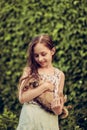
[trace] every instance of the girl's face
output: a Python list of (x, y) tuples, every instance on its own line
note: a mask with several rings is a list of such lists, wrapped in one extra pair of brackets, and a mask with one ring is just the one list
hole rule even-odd
[(34, 50), (34, 58), (37, 63), (42, 67), (48, 67), (52, 66), (52, 56), (54, 55), (55, 51), (54, 47), (52, 50), (51, 50), (43, 44), (39, 43), (35, 45)]

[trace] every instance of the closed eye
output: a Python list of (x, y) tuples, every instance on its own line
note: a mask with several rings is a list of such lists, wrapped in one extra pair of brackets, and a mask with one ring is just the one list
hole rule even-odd
[[(40, 55), (42, 56), (46, 56), (48, 54), (44, 52), (43, 51)], [(34, 57), (36, 58), (40, 57), (39, 56), (39, 54), (34, 54)]]
[(47, 54), (48, 53), (43, 53), (45, 52), (41, 53), (42, 56), (46, 56)]

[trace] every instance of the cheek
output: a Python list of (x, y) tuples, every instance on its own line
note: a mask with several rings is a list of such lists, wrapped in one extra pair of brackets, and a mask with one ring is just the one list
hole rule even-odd
[(46, 57), (49, 59), (53, 58), (52, 57), (52, 55), (50, 54)]

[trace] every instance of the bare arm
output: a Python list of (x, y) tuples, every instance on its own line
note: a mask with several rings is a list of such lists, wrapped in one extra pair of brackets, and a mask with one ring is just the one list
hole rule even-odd
[(48, 90), (47, 86), (44, 84), (41, 85), (36, 88), (32, 89), (29, 88), (27, 91), (23, 91), (20, 86), (19, 95), (19, 100), (21, 103), (28, 102), (32, 100), (36, 97), (40, 95), (45, 91)]
[[(36, 88), (32, 89), (30, 88), (25, 91), (23, 91), (23, 85), (25, 81), (23, 80), (21, 83), (20, 87), (19, 88), (19, 99), (20, 103), (28, 102), (32, 100), (43, 93), (43, 92), (47, 90), (52, 91), (53, 91), (54, 86), (48, 82), (46, 82), (42, 84)], [(29, 70), (25, 69), (23, 73), (22, 77), (26, 77), (29, 73)], [(50, 87), (49, 88), (49, 86), (50, 86)]]
[(64, 85), (65, 77), (63, 72), (61, 72), (61, 76), (60, 83), (58, 87), (58, 93), (59, 97), (58, 98), (54, 98), (53, 103), (52, 101), (51, 107), (55, 114), (60, 115), (62, 113), (63, 105), (64, 105), (63, 94)]
[(64, 84), (65, 80), (65, 76), (63, 72), (61, 70), (61, 77), (59, 86), (58, 90), (59, 88), (58, 94), (61, 96), (63, 96)]

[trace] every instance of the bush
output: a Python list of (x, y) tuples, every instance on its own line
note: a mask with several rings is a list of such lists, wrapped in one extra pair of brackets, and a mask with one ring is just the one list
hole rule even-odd
[[(0, 55), (1, 59), (0, 66), (0, 73), (1, 77), (0, 82), (0, 93), (1, 91), (0, 100), (1, 103), (0, 108), (1, 112), (0, 119), (0, 129), (12, 129), (16, 128), (20, 111), (21, 106), (18, 101), (17, 94), (17, 86), (19, 78), (26, 63), (26, 52), (28, 44), (34, 36), (39, 35), (37, 34), (47, 33), (52, 36), (54, 43), (56, 47), (56, 53), (53, 64), (59, 68), (64, 71), (66, 78), (64, 91), (68, 96), (68, 101), (66, 105), (71, 105), (74, 107), (70, 111), (69, 117), (64, 120), (60, 120), (61, 130), (86, 130), (87, 120), (87, 114), (86, 110), (87, 106), (86, 99), (87, 93), (86, 95), (87, 75), (87, 47), (86, 48), (87, 41), (87, 32), (86, 28), (87, 24), (87, 2), (84, 0), (52, 0), (48, 1), (44, 0), (39, 1), (37, 0), (31, 0), (33, 1), (27, 0), (23, 1), (19, 0), (9, 0), (5, 1), (1, 0), (0, 5), (1, 6), (0, 13)], [(10, 116), (8, 118), (8, 111), (10, 112)], [(8, 123), (5, 122), (8, 120)], [(4, 108), (8, 108), (8, 110)], [(6, 115), (6, 120), (5, 118)], [(14, 121), (15, 118), (15, 123)]]

